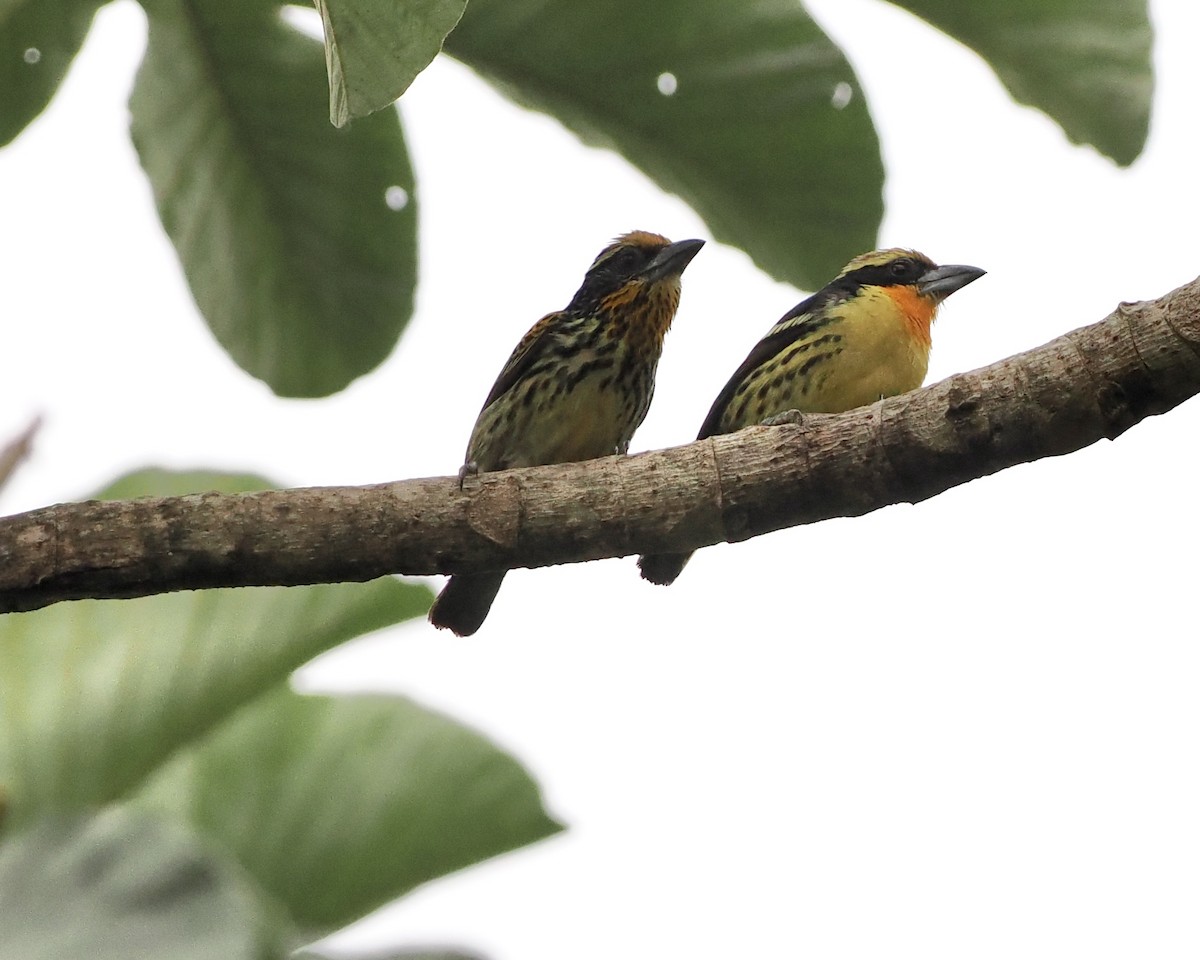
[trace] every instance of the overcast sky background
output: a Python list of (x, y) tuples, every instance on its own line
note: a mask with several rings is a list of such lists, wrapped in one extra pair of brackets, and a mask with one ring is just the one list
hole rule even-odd
[[(457, 942), (501, 960), (571, 960), (752, 957), (1193, 957), (1200, 953), (1200, 805), (1195, 483), (1200, 406), (1194, 401), (1109, 443), (971, 483), (931, 501), (702, 551), (670, 590), (642, 583), (631, 558), (510, 575), (482, 632), (460, 641), (416, 622), (336, 650), (302, 672), (305, 689), (401, 691), (480, 728), (522, 759), (542, 784), (550, 810), (571, 825), (568, 834), (429, 885), (344, 934), (341, 946)], [(144, 16), (131, 1), (102, 10), (86, 47), (49, 111), (0, 156), (0, 244), (5, 310), (0, 436), (13, 436), (35, 412), (46, 416), (35, 454), (0, 498), (5, 513), (78, 497), (143, 464), (259, 471), (286, 485), (356, 484), (455, 472), (480, 404), (513, 344), (536, 318), (567, 303), (589, 262), (610, 237), (633, 228), (706, 238), (701, 220), (614, 155), (585, 148), (549, 118), (515, 109), (460, 65), (443, 59), (421, 75), (400, 103), (418, 176), (422, 246), (417, 315), (391, 359), (340, 395), (324, 401), (282, 401), (233, 366), (197, 315), (128, 140), (126, 100), (144, 42)], [(889, 181), (881, 244), (914, 246), (937, 260), (978, 264), (989, 274), (949, 300), (936, 327), (929, 382), (992, 362), (1104, 317), (1119, 301), (1157, 297), (1200, 273), (1196, 174), (1200, 9), (1185, 0), (1153, 2), (1158, 73), (1150, 147), (1128, 172), (1067, 141), (1044, 115), (1014, 106), (978, 57), (906, 14), (876, 0), (813, 0), (808, 6), (855, 63), (881, 134)], [(687, 442), (737, 362), (802, 292), (766, 279), (742, 253), (710, 242), (685, 275), (683, 301), (660, 368), (656, 400), (633, 451)]]

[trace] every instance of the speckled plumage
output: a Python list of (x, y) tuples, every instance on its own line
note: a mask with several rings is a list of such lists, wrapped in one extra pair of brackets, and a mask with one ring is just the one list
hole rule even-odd
[[(757, 344), (719, 393), (699, 431), (698, 439), (733, 432), (789, 410), (805, 413), (838, 413), (919, 388), (927, 372), (931, 343), (930, 328), (944, 297), (984, 274), (979, 268), (956, 265), (939, 266), (917, 251), (893, 248), (866, 253), (851, 260), (833, 281), (786, 313)], [(691, 554), (655, 554), (638, 558), (642, 576), (654, 583), (669, 584), (679, 575)]]
[[(567, 308), (544, 316), (521, 339), (507, 361), (482, 407), (468, 444), (463, 474), (590, 459), (625, 452), (649, 408), (663, 342), (680, 300), (680, 275), (704, 242), (694, 239), (673, 244), (658, 234), (636, 230), (613, 241), (595, 259)], [(430, 611), (430, 621), (461, 635), (473, 634), (486, 616), (506, 571), (453, 576)]]

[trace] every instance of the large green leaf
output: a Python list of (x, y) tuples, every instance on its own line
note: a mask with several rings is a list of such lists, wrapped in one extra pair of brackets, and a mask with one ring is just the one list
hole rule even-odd
[(183, 826), (126, 811), (108, 811), (93, 818), (48, 818), (0, 844), (0, 960), (125, 960), (153, 957), (181, 960), (255, 960), (265, 955), (268, 938), (255, 896), (233, 865), (222, 862)]
[[(542, 809), (537, 787), (517, 762), (471, 731), (400, 698), (379, 696), (340, 698), (295, 695), (285, 684), (289, 670), (315, 653), (356, 634), (425, 611), (430, 591), (389, 579), (334, 587), (206, 591), (129, 601), (79, 602), (0, 618), (0, 813), (7, 827), (29, 826), (56, 812), (128, 798), (134, 806), (188, 820), (214, 849), (225, 850), (255, 884), (260, 913), (271, 921), (272, 936), (299, 942), (294, 922), (310, 937), (324, 934), (434, 877), (549, 835), (560, 828)], [(115, 482), (101, 497), (177, 494), (206, 490), (237, 492), (265, 487), (257, 477), (144, 471)]]
[(356, 117), (362, 117), (389, 104), (401, 95), (420, 71), (426, 67), (441, 49), (445, 37), (462, 15), (467, 0), (408, 0), (399, 4), (393, 0), (314, 0), (323, 21), (330, 92), (330, 119), (339, 127)]
[(1073, 142), (1091, 144), (1123, 166), (1132, 162), (1144, 148), (1148, 132), (1153, 86), (1151, 54), (1152, 36), (1147, 0), (1007, 0), (1001, 3), (967, 2), (960, 0), (892, 0), (975, 50), (989, 63), (1017, 101), (1039, 108), (1057, 122)]
[(325, 111), (326, 79), (319, 45), (281, 22), (277, 4), (268, 0), (155, 0), (148, 4), (149, 46), (130, 101), (133, 140), (152, 184), (161, 219), (178, 252), (196, 301), (215, 335), (237, 363), (284, 396), (315, 396), (334, 392), (377, 365), (389, 353), (411, 314), (416, 271), (416, 214), (412, 175), (397, 114), (385, 111), (339, 131), (330, 125)]
[(552, 113), (587, 142), (613, 148), (695, 208), (717, 238), (745, 249), (768, 273), (810, 289), (825, 283), (851, 256), (873, 247), (882, 213), (882, 165), (877, 139), (856, 78), (839, 50), (794, 0), (681, 0), (582, 2), (571, 0), (472, 0), (459, 25), (447, 39), (447, 51), (473, 67), (522, 104)]
[[(7, 788), (11, 819), (17, 823), (47, 809), (72, 809), (101, 804), (125, 795), (169, 756), (213, 727), (235, 708), (276, 685), (305, 660), (354, 636), (422, 614), (432, 599), (427, 588), (386, 577), (372, 583), (186, 592), (124, 601), (80, 601), (0, 618), (0, 783)], [(199, 489), (235, 492), (263, 485), (252, 478), (226, 478), (213, 474), (181, 475), (149, 472), (122, 480), (103, 495), (176, 494)]]
[(301, 696), (283, 688), (247, 707), (149, 787), (145, 802), (185, 813), (204, 834), (218, 840), (266, 890), (287, 907), (293, 920), (315, 933), (328, 932), (435, 877), (552, 834), (562, 828), (544, 813), (536, 785), (516, 762), (479, 735), (402, 698), (379, 696), (342, 697)]
[(14, 139), (48, 104), (88, 33), (94, 14), (104, 0), (0, 0), (0, 91), (0, 147)]

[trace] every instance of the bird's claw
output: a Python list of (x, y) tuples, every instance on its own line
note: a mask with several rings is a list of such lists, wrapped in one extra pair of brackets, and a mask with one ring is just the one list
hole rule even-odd
[(769, 426), (775, 426), (787, 424), (796, 425), (803, 425), (805, 416), (800, 410), (792, 409), (767, 418), (762, 421), (762, 425)]
[(464, 483), (467, 476), (476, 477), (479, 473), (479, 467), (477, 462), (472, 460), (465, 463), (461, 466), (458, 472), (458, 486), (461, 491), (464, 487)]

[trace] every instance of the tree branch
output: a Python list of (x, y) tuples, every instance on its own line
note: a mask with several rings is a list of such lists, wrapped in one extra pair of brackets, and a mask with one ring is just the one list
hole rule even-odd
[(1020, 463), (1074, 451), (1103, 438), (1114, 438), (1146, 417), (1166, 412), (1200, 391), (1200, 279), (1155, 301), (1122, 305), (1105, 320), (993, 365), (847, 414), (808, 416), (799, 426), (758, 427), (680, 447), (632, 456), (480, 475), (460, 491), (455, 477), (425, 478), (371, 486), (63, 504), (0, 520), (0, 613), (33, 609), (66, 599), (138, 596), (184, 589), (368, 580), (388, 573), (427, 574), (555, 564), (652, 551), (683, 551), (838, 516), (857, 516), (890, 504), (921, 501), (962, 483)]
[(0, 490), (4, 487), (19, 466), (31, 453), (34, 439), (41, 426), (41, 417), (37, 416), (30, 423), (24, 431), (0, 449)]

